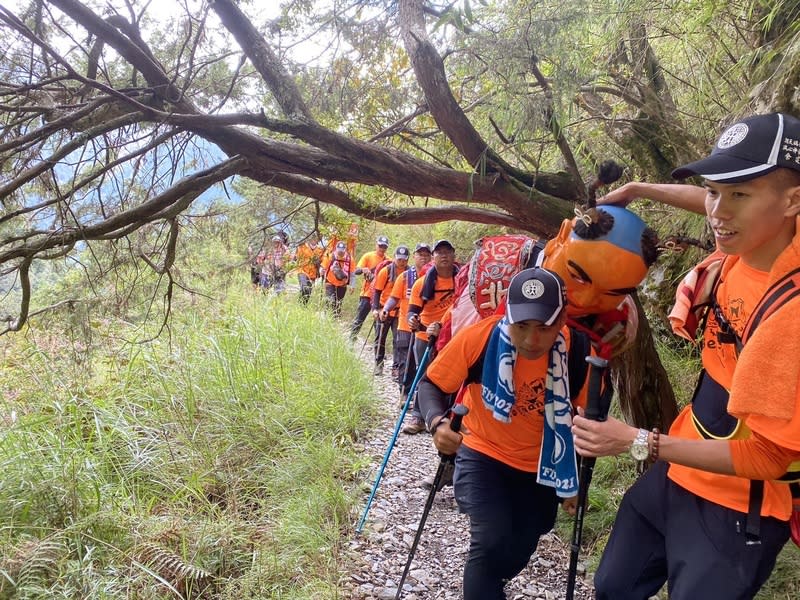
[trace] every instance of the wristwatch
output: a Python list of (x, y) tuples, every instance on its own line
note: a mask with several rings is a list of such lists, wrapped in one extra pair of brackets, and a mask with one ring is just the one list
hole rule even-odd
[(635, 439), (634, 439), (630, 448), (630, 453), (633, 458), (638, 461), (645, 461), (649, 456), (650, 452), (648, 443), (649, 433), (646, 429), (639, 429)]

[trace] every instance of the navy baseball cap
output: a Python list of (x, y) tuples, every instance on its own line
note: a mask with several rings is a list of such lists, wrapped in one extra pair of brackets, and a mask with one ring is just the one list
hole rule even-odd
[(376, 241), (376, 245), (389, 247), (389, 241), (388, 237), (382, 235), (377, 237)]
[(784, 113), (771, 113), (748, 117), (728, 127), (718, 139), (711, 153), (707, 158), (687, 164), (674, 170), (671, 175), (677, 179), (683, 179), (697, 174), (710, 181), (721, 183), (739, 183), (765, 175), (780, 167), (800, 171), (800, 120)]
[(346, 243), (341, 241), (337, 243), (335, 249), (338, 250), (346, 250)]
[(552, 325), (566, 305), (566, 295), (564, 283), (560, 276), (553, 272), (540, 267), (533, 267), (519, 272), (510, 281), (507, 295), (506, 318), (511, 324), (529, 320), (539, 321), (547, 326)]
[(425, 242), (421, 242), (417, 244), (415, 248), (415, 252), (426, 251), (431, 254), (431, 248), (429, 244)]
[(402, 259), (408, 259), (410, 256), (410, 252), (407, 246), (403, 245), (399, 245), (396, 249), (394, 254), (395, 258)]
[(433, 251), (435, 252), (440, 246), (446, 246), (450, 248), (448, 249), (455, 250), (454, 246), (448, 240), (444, 239), (439, 239), (441, 240), (436, 241), (433, 247)]

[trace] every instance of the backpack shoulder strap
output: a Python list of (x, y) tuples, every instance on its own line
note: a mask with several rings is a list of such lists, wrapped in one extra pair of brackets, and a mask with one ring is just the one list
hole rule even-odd
[(464, 383), (465, 386), (474, 383), (481, 383), (482, 379), (482, 374), (485, 357), (487, 352), (489, 339), (491, 338), (491, 333), (484, 344), (480, 355), (476, 362), (469, 366), (467, 378)]
[(524, 265), (520, 265), (520, 270), (527, 269), (536, 266), (539, 256), (545, 248), (546, 242), (538, 238), (532, 245), (530, 249), (530, 253)]
[(800, 268), (797, 268), (782, 277), (770, 286), (757, 305), (748, 321), (742, 334), (742, 345), (746, 342), (760, 323), (771, 315), (787, 302), (800, 295)]

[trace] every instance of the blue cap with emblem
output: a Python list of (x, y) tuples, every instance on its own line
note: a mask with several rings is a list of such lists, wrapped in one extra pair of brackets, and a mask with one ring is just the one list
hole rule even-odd
[(510, 282), (507, 295), (506, 318), (511, 324), (529, 320), (536, 320), (548, 326), (554, 323), (566, 305), (566, 294), (563, 280), (556, 273), (540, 267), (534, 267), (520, 271), (514, 276)]
[(748, 117), (730, 126), (722, 133), (709, 156), (676, 169), (671, 173), (675, 179), (683, 179), (697, 174), (710, 181), (721, 183), (739, 183), (765, 175), (780, 167), (800, 171), (800, 120), (784, 113), (772, 113)]

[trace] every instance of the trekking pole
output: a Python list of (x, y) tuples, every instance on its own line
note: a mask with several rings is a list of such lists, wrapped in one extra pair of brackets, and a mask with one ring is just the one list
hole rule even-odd
[(358, 355), (359, 359), (363, 353), (364, 350), (366, 345), (370, 338), (370, 335), (375, 327), (375, 320), (374, 318), (369, 329), (366, 335), (365, 340)]
[[(384, 330), (386, 323), (385, 321), (381, 321), (378, 319), (374, 319), (377, 323), (376, 338), (374, 345), (373, 352), (373, 357), (377, 366), (377, 357), (380, 350), (381, 340), (383, 338)], [(384, 354), (385, 352), (385, 341), (384, 343)]]
[[(573, 600), (577, 573), (577, 565), (580, 548), (584, 518), (588, 496), (588, 489), (592, 479), (596, 458), (592, 457), (581, 457), (580, 465), (578, 497), (574, 522), (567, 582), (566, 600)], [(585, 415), (587, 419), (598, 421), (605, 421), (609, 410), (611, 394), (604, 393), (601, 389), (604, 376), (608, 363), (606, 359), (595, 356), (589, 356), (585, 358), (591, 367)]]
[(403, 421), (409, 405), (409, 398), (413, 397), (415, 391), (419, 381), (425, 372), (427, 363), (433, 346), (436, 340), (436, 336), (430, 336), (425, 350), (421, 359), (404, 405), (396, 423), (391, 440), (387, 448), (380, 466), (364, 511), (356, 528), (356, 533), (361, 533), (367, 517), (368, 512), (375, 495), (385, 468), (387, 464), (392, 450), (395, 444)]
[[(428, 495), (418, 527), (409, 554), (408, 558), (395, 595), (395, 600), (399, 600), (402, 593), (403, 586), (410, 569), (414, 556), (437, 490), (446, 470), (453, 467), (455, 459), (455, 455), (445, 455), (439, 452), (440, 460), (434, 479), (433, 484)], [(457, 432), (460, 430), (463, 417), (468, 413), (468, 408), (462, 404), (456, 404), (452, 410), (452, 419), (450, 423), (451, 430)]]

